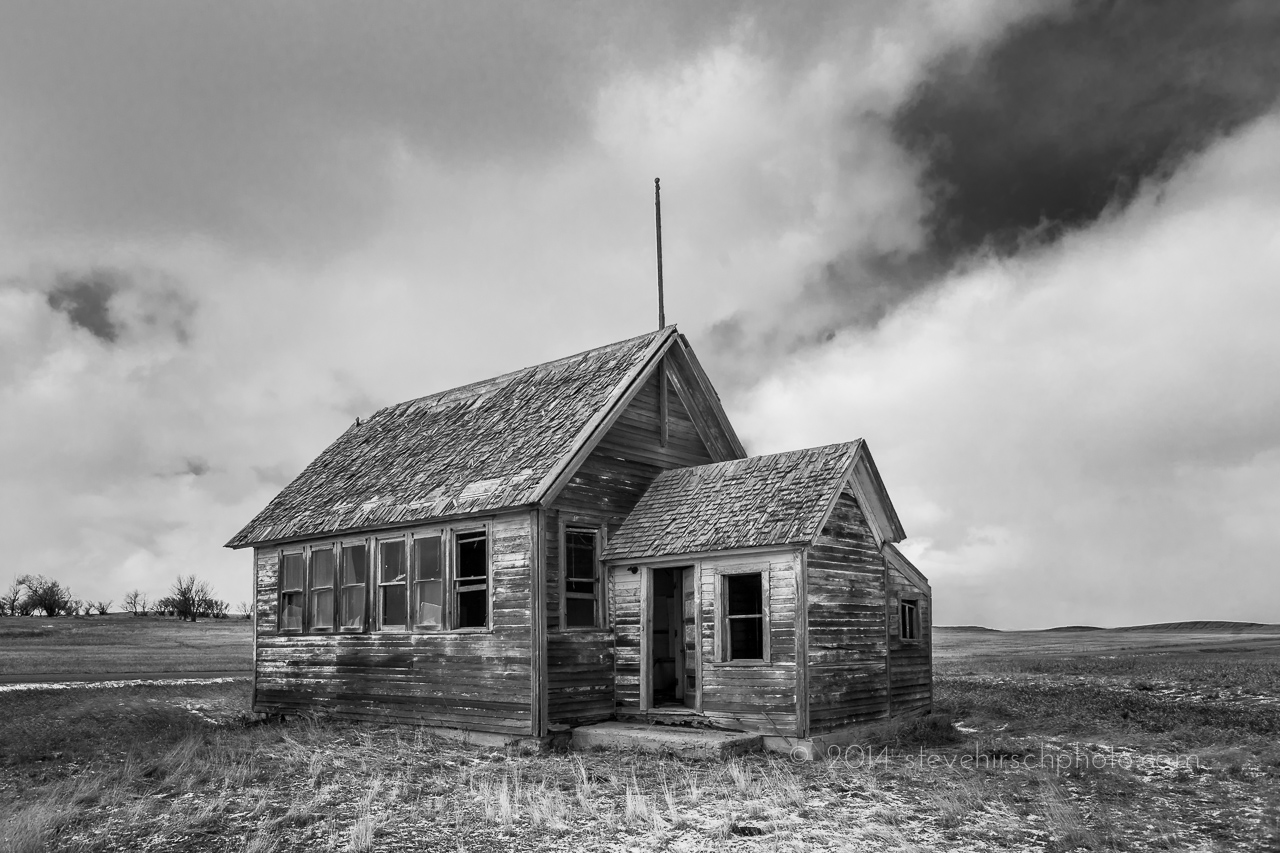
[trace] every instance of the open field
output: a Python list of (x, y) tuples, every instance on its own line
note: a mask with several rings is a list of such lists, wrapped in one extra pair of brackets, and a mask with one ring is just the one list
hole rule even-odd
[(826, 761), (799, 763), (782, 756), (751, 755), (723, 764), (617, 752), (526, 754), (443, 742), (417, 730), (307, 719), (263, 724), (247, 717), (248, 683), (0, 693), (0, 850), (356, 850), (447, 849), (740, 850), (1280, 850), (1280, 637), (1187, 635), (1172, 643), (1129, 633), (1092, 631), (1088, 640), (1053, 633), (993, 634), (937, 633), (937, 715), (868, 733), (865, 743)]
[(105, 674), (166, 674), (200, 672), (231, 672), (248, 674), (252, 667), (252, 623), (243, 619), (205, 620), (193, 623), (167, 618), (113, 614), (108, 616), (43, 618), (39, 617), (0, 617), (0, 683), (25, 680), (29, 676), (101, 676)]

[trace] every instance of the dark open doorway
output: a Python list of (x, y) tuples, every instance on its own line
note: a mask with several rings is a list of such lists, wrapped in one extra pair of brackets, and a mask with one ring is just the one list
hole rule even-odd
[(650, 708), (675, 705), (697, 708), (697, 640), (695, 599), (692, 567), (653, 568), (650, 606), (651, 622), (649, 645), (651, 697)]

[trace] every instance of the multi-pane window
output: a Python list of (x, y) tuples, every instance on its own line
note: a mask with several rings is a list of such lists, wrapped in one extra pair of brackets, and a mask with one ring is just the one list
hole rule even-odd
[(899, 602), (899, 638), (903, 640), (917, 641), (920, 636), (919, 607), (917, 600), (904, 599)]
[(488, 559), (487, 536), (484, 531), (476, 531), (456, 534), (454, 570), (453, 619), (452, 628), (483, 628), (488, 626)]
[(764, 660), (766, 653), (766, 629), (764, 585), (762, 573), (723, 574), (723, 621), (724, 661), (748, 660)]
[(364, 544), (343, 545), (341, 552), (340, 575), (339, 625), (343, 631), (361, 631), (365, 628), (368, 572), (367, 549)]
[(317, 543), (280, 553), (279, 586), (279, 630), (283, 632), (342, 632), (479, 629), (490, 627), (490, 577), (488, 528), (456, 530), (440, 528), (360, 541)]
[(596, 627), (599, 611), (598, 532), (593, 530), (567, 528), (564, 537), (563, 606), (563, 625), (568, 628)]
[(383, 629), (405, 629), (409, 626), (408, 615), (407, 569), (406, 546), (403, 537), (392, 540), (378, 542), (379, 564), (378, 587), (378, 626)]
[(309, 612), (311, 616), (310, 628), (318, 630), (330, 630), (334, 627), (335, 605), (335, 582), (336, 576), (335, 553), (332, 546), (310, 550), (310, 559)]
[(413, 538), (413, 590), (414, 624), (420, 627), (441, 628), (444, 624), (442, 537), (438, 534)]
[(280, 631), (301, 631), (303, 627), (303, 620), (305, 597), (305, 565), (303, 553), (282, 553), (279, 572), (280, 584)]

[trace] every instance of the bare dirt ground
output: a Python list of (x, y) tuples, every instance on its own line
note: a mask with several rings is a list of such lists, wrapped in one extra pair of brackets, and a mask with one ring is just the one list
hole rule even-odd
[(1158, 639), (1091, 631), (1088, 639), (1050, 634), (991, 635), (940, 631), (937, 636), (937, 714), (927, 720), (882, 727), (859, 745), (818, 763), (758, 754), (719, 764), (621, 752), (524, 754), (441, 741), (417, 730), (310, 719), (263, 724), (247, 716), (247, 681), (0, 693), (0, 850), (678, 850), (1161, 850), (1280, 851), (1280, 637), (1202, 636)]

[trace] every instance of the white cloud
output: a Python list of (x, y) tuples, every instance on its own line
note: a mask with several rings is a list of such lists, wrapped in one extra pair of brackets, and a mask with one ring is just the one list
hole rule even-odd
[(740, 429), (763, 450), (866, 437), (896, 498), (909, 533), (928, 543), (914, 554), (934, 582), (940, 622), (983, 622), (1005, 627), (1043, 626), (1048, 623), (1219, 618), (1274, 620), (1278, 602), (1271, 576), (1280, 530), (1265, 515), (1277, 506), (1280, 394), (1269, 369), (1280, 362), (1280, 231), (1279, 117), (1273, 116), (1216, 145), (1162, 186), (1149, 187), (1132, 209), (1015, 261), (985, 261), (897, 311), (875, 330), (845, 332), (825, 348), (794, 360), (741, 404)]

